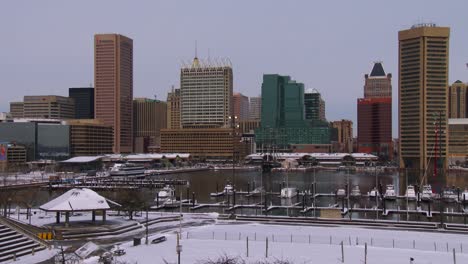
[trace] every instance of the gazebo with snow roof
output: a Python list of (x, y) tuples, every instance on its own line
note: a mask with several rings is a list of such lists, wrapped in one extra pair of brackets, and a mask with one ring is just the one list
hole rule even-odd
[(92, 211), (92, 221), (95, 222), (96, 218), (96, 211), (102, 211), (102, 221), (105, 222), (106, 220), (106, 210), (110, 209), (108, 201), (117, 205), (119, 204), (105, 198), (94, 191), (90, 189), (84, 188), (75, 188), (70, 190), (58, 197), (39, 207), (42, 210), (48, 212), (56, 212), (56, 223), (60, 223), (60, 213), (65, 211), (65, 223), (67, 227), (69, 223), (70, 212), (75, 212)]

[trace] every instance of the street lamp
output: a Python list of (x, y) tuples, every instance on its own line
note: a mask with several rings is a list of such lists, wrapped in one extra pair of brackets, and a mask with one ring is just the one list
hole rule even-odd
[(231, 115), (233, 116), (229, 116), (230, 123), (232, 130), (232, 180), (233, 188), (235, 188), (235, 162), (236, 144), (236, 130), (239, 126), (237, 123), (237, 119), (239, 118), (235, 115)]

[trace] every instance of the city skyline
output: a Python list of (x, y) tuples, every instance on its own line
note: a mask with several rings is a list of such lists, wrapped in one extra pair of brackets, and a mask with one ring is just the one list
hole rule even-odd
[[(10, 92), (0, 98), (0, 111), (8, 111), (10, 101), (18, 101), (24, 95), (67, 95), (69, 87), (83, 87), (93, 83), (93, 34), (110, 32), (126, 35), (134, 40), (135, 46), (134, 87), (135, 97), (152, 97), (156, 94), (158, 98), (164, 100), (172, 85), (179, 86), (178, 70), (182, 60), (192, 60), (197, 40), (199, 57), (229, 57), (233, 64), (234, 78), (234, 91), (250, 96), (260, 95), (261, 80), (264, 73), (286, 74), (304, 83), (305, 87), (318, 89), (327, 103), (327, 120), (349, 119), (356, 123), (355, 99), (362, 97), (362, 75), (369, 72), (374, 61), (382, 61), (387, 72), (393, 73), (393, 137), (397, 136), (397, 112), (398, 31), (409, 28), (419, 22), (431, 22), (451, 28), (449, 78), (450, 84), (458, 80), (468, 82), (468, 72), (465, 65), (468, 60), (468, 50), (463, 48), (463, 39), (468, 23), (463, 11), (466, 4), (462, 1), (443, 3), (432, 1), (395, 2), (385, 7), (386, 12), (375, 12), (382, 7), (371, 0), (358, 3), (341, 3), (341, 8), (334, 8), (337, 3), (300, 3), (293, 5), (267, 5), (263, 2), (251, 3), (248, 10), (239, 4), (209, 2), (193, 3), (144, 3), (145, 8), (134, 6), (130, 3), (116, 3), (114, 7), (117, 14), (130, 13), (134, 18), (130, 23), (101, 12), (108, 6), (108, 2), (76, 4), (63, 4), (57, 1), (47, 1), (39, 3), (29, 2), (27, 10), (21, 3), (7, 3), (0, 13), (0, 22), (7, 24), (14, 23), (14, 27), (0, 29), (0, 33), (9, 41), (3, 43), (5, 48), (0, 51), (0, 72), (5, 73), (0, 80), (0, 87)], [(195, 18), (202, 26), (216, 19), (224, 23), (188, 30), (185, 26)], [(295, 13), (294, 18), (287, 16), (277, 19), (283, 13)], [(281, 39), (273, 32), (285, 32)], [(450, 9), (450, 15), (439, 11)], [(322, 41), (316, 41), (319, 36)]]

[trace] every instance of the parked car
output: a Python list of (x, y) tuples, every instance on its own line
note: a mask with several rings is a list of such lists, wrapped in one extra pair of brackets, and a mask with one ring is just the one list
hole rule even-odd
[(164, 236), (159, 236), (161, 237), (158, 237), (152, 240), (151, 243), (153, 244), (157, 244), (165, 241), (168, 239)]

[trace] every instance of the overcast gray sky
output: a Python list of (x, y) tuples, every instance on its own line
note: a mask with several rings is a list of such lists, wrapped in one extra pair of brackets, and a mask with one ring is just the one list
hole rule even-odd
[(276, 73), (287, 75), (311, 88), (319, 89), (326, 102), (326, 115), (329, 120), (350, 119), (356, 123), (356, 99), (363, 96), (364, 74), (370, 72), (374, 60), (383, 61), (385, 71), (393, 74), (394, 114), (393, 136), (397, 136), (398, 51), (397, 35), (399, 30), (406, 29), (419, 22), (433, 22), (438, 25), (451, 27), (450, 50), (450, 82), (457, 80), (468, 81), (468, 71), (465, 65), (468, 61), (468, 1), (403, 0), (381, 1), (377, 0), (357, 1), (216, 1), (26, 1), (0, 1), (0, 90), (0, 111), (9, 111), (9, 101), (21, 100), (23, 95), (37, 95), (48, 94), (67, 95), (69, 87), (89, 86), (93, 81), (93, 34), (98, 33), (119, 33), (134, 39), (134, 97), (154, 97), (165, 100), (171, 85), (179, 86), (179, 70), (182, 60), (190, 60), (194, 55), (194, 42), (198, 42), (198, 57), (215, 57), (228, 57), (232, 61), (234, 74), (234, 89), (252, 97), (260, 94), (262, 73)]

